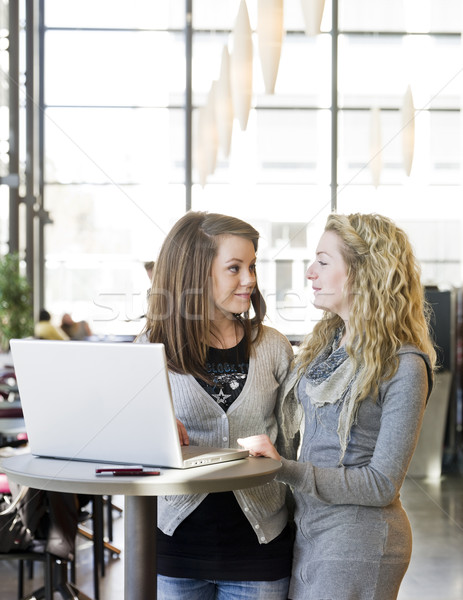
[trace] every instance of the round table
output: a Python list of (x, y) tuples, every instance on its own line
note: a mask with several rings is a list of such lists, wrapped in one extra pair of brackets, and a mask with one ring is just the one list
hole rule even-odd
[(2, 459), (2, 469), (12, 481), (34, 488), (43, 490), (100, 495), (125, 495), (124, 532), (124, 572), (125, 576), (124, 593), (125, 600), (156, 600), (156, 550), (157, 496), (228, 491), (258, 486), (271, 481), (281, 467), (281, 462), (266, 458), (249, 458), (217, 464), (184, 469), (159, 469), (160, 476), (124, 477), (97, 477), (94, 470), (100, 467), (107, 468), (109, 464), (42, 458), (27, 454)]

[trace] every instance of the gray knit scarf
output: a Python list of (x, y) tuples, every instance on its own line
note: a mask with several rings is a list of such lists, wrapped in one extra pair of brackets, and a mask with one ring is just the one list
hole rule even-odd
[(342, 336), (342, 330), (338, 330), (331, 344), (310, 364), (305, 373), (307, 395), (316, 409), (328, 404), (340, 403), (341, 409), (339, 416), (337, 431), (341, 447), (340, 463), (341, 465), (350, 439), (350, 432), (355, 419), (358, 406), (357, 398), (359, 394), (356, 383), (359, 371), (355, 372), (352, 362), (343, 346), (337, 347)]

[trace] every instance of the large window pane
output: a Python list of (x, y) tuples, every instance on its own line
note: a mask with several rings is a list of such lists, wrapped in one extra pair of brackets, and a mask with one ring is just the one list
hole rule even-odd
[(431, 171), (431, 183), (443, 185), (461, 185), (461, 159), (462, 155), (461, 118), (459, 111), (452, 111), (448, 112), (432, 112), (430, 115), (429, 150)]
[[(47, 190), (47, 207), (53, 217), (53, 224), (47, 226), (47, 304), (56, 313), (70, 312), (72, 307), (79, 312), (80, 318), (96, 320), (95, 327), (99, 332), (114, 333), (121, 328), (126, 331), (138, 328), (138, 323), (126, 323), (140, 308), (140, 302), (145, 300), (144, 291), (149, 285), (143, 267), (143, 262), (155, 259), (166, 234), (174, 223), (184, 212), (184, 186), (157, 186), (155, 195), (149, 186), (96, 186), (48, 185)], [(110, 308), (119, 313), (117, 319), (110, 318)]]
[(118, 28), (135, 28), (139, 29), (146, 28), (183, 28), (185, 19), (185, 2), (181, 0), (130, 0), (130, 7), (125, 0), (65, 0), (45, 0), (45, 23), (47, 27), (55, 27)]
[[(185, 1), (134, 1), (128, 14), (126, 2), (84, 2), (45, 0), (46, 13), (45, 146), (46, 174), (45, 205), (55, 223), (47, 227), (47, 305), (64, 313), (74, 306), (81, 318), (94, 319), (95, 330), (117, 333), (133, 326), (142, 311), (147, 282), (142, 263), (155, 257), (168, 229), (185, 210)], [(460, 113), (462, 97), (460, 36), (461, 2), (431, 0), (339, 0), (339, 10), (337, 200), (338, 212), (380, 212), (406, 224), (418, 249), (426, 282), (437, 284), (459, 281), (461, 270), (461, 152)], [(332, 205), (331, 122), (332, 83), (331, 60), (331, 2), (326, 2), (320, 36), (305, 36), (300, 0), (284, 0), (285, 31), (275, 95), (265, 94), (258, 50), (256, 0), (246, 0), (253, 32), (253, 100), (246, 132), (234, 121), (230, 156), (217, 153), (215, 168), (202, 187), (197, 167), (198, 115), (219, 72), (223, 47), (233, 50), (233, 30), (240, 0), (193, 0), (193, 172), (192, 209), (234, 214), (251, 222), (261, 233), (258, 263), (260, 285), (268, 302), (270, 323), (293, 337), (308, 332), (319, 315), (312, 307), (304, 274)], [(403, 164), (401, 107), (408, 84), (415, 102), (415, 144), (411, 175), (407, 177)], [(382, 164), (379, 186), (374, 188), (371, 170), (371, 110), (380, 107), (381, 153)], [(452, 224), (435, 218), (445, 211), (454, 218)], [(420, 218), (427, 223), (420, 237)]]
[(45, 67), (48, 79), (45, 88), (45, 104), (62, 105), (154, 106), (169, 106), (171, 91), (178, 93), (184, 91), (184, 78), (185, 66), (183, 38), (181, 34), (164, 32), (78, 31), (49, 31), (46, 40)]
[(455, 32), (461, 22), (462, 12), (462, 6), (460, 0), (339, 0), (339, 25), (341, 29), (359, 31), (399, 31), (422, 32), (430, 31), (441, 32)]
[(458, 107), (462, 94), (463, 75), (461, 70), (460, 49), (460, 41), (458, 37), (444, 38), (433, 38), (429, 36), (350, 36), (342, 35), (339, 39), (339, 98), (341, 106), (359, 107), (370, 107), (376, 104), (386, 107), (400, 107), (407, 85), (411, 86), (415, 102), (416, 108), (443, 107)]
[(46, 173), (46, 181), (66, 183), (141, 183), (157, 185), (163, 185), (171, 181), (184, 181), (184, 112), (180, 110), (159, 109), (83, 108), (61, 109), (48, 109), (45, 124), (45, 141), (47, 150)]
[[(372, 111), (351, 111), (341, 111), (339, 118), (339, 140), (338, 178), (340, 186), (351, 185), (361, 185), (373, 183), (370, 162), (373, 158), (371, 145), (372, 127)], [(381, 176), (380, 180), (382, 184), (405, 183), (405, 173), (403, 165), (402, 140), (402, 120), (399, 111), (389, 111), (381, 110), (380, 115), (381, 139)]]
[(259, 171), (258, 172), (259, 181), (273, 183), (329, 183), (329, 152), (326, 152), (326, 141), (329, 137), (329, 121), (326, 114), (319, 111), (306, 111), (296, 110), (282, 111), (270, 110), (266, 111), (262, 110), (257, 113), (257, 146), (256, 151)]

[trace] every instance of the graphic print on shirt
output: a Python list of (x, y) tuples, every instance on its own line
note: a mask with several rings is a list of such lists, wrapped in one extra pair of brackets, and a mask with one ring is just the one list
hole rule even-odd
[(243, 340), (236, 347), (228, 349), (223, 349), (209, 348), (208, 359), (205, 366), (207, 374), (211, 377), (213, 383), (208, 382), (198, 379), (198, 381), (207, 392), (219, 405), (226, 412), (233, 402), (237, 399), (245, 384), (248, 372), (249, 364), (245, 359), (245, 347)]
[(214, 386), (209, 386), (212, 390), (207, 392), (212, 396), (223, 409), (225, 411), (230, 407), (233, 402), (238, 396), (244, 386), (247, 375), (248, 365), (245, 363), (234, 364), (226, 363), (207, 363), (208, 373), (213, 376)]

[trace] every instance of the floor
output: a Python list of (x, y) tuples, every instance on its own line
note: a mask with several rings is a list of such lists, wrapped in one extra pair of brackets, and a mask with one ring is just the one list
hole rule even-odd
[(463, 600), (463, 475), (453, 475), (434, 481), (407, 478), (402, 491), (402, 498), (411, 522), (414, 540), (411, 563), (402, 584), (398, 600)]
[[(398, 600), (463, 600), (463, 475), (449, 475), (435, 481), (409, 477), (405, 482), (402, 492), (402, 498), (410, 519), (414, 535), (414, 545), (411, 563), (403, 582)], [(100, 600), (123, 600), (123, 552), (119, 559), (106, 553), (106, 573), (100, 584)], [(79, 535), (77, 553), (77, 585), (81, 591), (93, 598), (92, 561), (92, 550), (90, 541)], [(16, 600), (16, 570), (15, 563), (4, 561), (0, 563), (0, 595), (2, 600)], [(123, 517), (114, 510), (114, 521), (113, 544), (123, 549)], [(26, 581), (27, 591), (31, 591), (41, 585), (41, 564), (36, 564), (34, 581)], [(123, 506), (123, 498), (115, 497), (112, 501), (119, 506)], [(55, 600), (61, 600), (61, 596), (55, 593)]]

